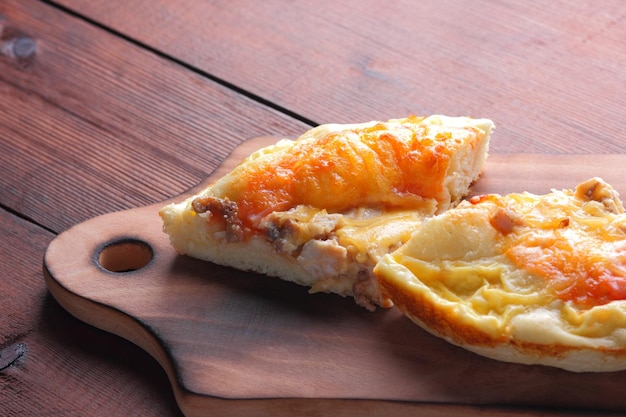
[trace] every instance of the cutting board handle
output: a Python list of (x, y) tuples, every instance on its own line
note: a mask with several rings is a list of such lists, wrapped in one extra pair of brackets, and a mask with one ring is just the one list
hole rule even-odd
[(123, 273), (136, 271), (141, 269), (148, 265), (153, 257), (153, 247), (148, 243), (141, 240), (130, 238), (123, 238), (112, 242), (108, 242), (101, 246), (95, 255), (96, 259), (94, 261), (107, 271), (115, 273)]

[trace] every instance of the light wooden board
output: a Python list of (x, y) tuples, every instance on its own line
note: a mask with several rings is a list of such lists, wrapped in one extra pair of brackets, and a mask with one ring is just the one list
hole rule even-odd
[[(224, 407), (244, 414), (254, 407), (286, 414), (309, 407), (313, 401), (356, 409), (366, 403), (372, 412), (386, 413), (390, 406), (405, 407), (421, 403), (484, 404), (626, 410), (626, 398), (621, 393), (626, 381), (626, 372), (603, 374), (576, 374), (552, 368), (501, 363), (474, 355), (425, 333), (394, 309), (371, 313), (355, 305), (353, 300), (327, 294), (308, 295), (307, 289), (281, 280), (238, 271), (174, 254), (157, 213), (163, 202), (151, 206), (99, 216), (71, 228), (52, 241), (45, 254), (44, 269), (48, 288), (61, 305), (79, 319), (136, 343), (154, 357), (166, 370), (181, 409), (188, 415), (200, 415), (209, 408)], [(626, 155), (493, 155), (489, 159), (483, 176), (474, 188), (473, 194), (527, 191), (542, 193), (552, 188), (570, 188), (590, 176), (601, 176), (626, 193)], [(249, 153), (276, 140), (268, 136), (250, 140), (238, 147), (215, 173), (191, 192), (227, 172)]]

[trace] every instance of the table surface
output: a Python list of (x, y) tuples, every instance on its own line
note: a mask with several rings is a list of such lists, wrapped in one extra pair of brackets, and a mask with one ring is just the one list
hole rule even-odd
[[(74, 319), (50, 296), (42, 276), (42, 257), (49, 243), (67, 228), (101, 214), (148, 205), (176, 195), (204, 180), (237, 145), (250, 138), (266, 135), (293, 137), (319, 123), (364, 121), (435, 113), (492, 118), (498, 126), (490, 149), (494, 153), (587, 154), (623, 153), (626, 117), (626, 4), (622, 0), (527, 2), (514, 1), (436, 0), (385, 2), (366, 0), (300, 2), (272, 1), (260, 2), (183, 0), (0, 0), (0, 264), (0, 415), (181, 416), (165, 374), (154, 359), (133, 344)], [(424, 404), (411, 412), (426, 415), (509, 416), (566, 415), (566, 411), (435, 404)]]

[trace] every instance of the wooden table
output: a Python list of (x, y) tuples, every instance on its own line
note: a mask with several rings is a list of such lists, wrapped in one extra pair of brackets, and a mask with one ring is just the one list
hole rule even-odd
[[(491, 118), (498, 125), (491, 149), (493, 153), (589, 154), (623, 153), (626, 142), (626, 5), (622, 0), (540, 2), (456, 0), (381, 2), (373, 0), (286, 2), (171, 0), (0, 0), (0, 264), (0, 415), (180, 416), (167, 376), (154, 359), (133, 344), (81, 322), (66, 312), (48, 292), (42, 276), (42, 257), (49, 243), (62, 231), (97, 215), (148, 205), (176, 195), (203, 180), (244, 140), (263, 135), (295, 136), (314, 125), (329, 122), (352, 122), (437, 113)], [(389, 410), (416, 415), (519, 416), (566, 415), (565, 411), (437, 404), (397, 405)], [(341, 407), (345, 414), (362, 415), (368, 407), (356, 405), (353, 409)], [(311, 402), (311, 414), (319, 412)], [(588, 410), (580, 415), (598, 414)]]

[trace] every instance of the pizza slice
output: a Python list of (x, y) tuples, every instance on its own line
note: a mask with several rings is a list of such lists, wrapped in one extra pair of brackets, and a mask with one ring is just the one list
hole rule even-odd
[(283, 140), (253, 153), (229, 173), (196, 195), (162, 208), (160, 214), (173, 247), (180, 253), (223, 265), (277, 277), (309, 287), (311, 292), (330, 292), (354, 297), (357, 303), (369, 309), (392, 306), (389, 300), (381, 295), (372, 271), (379, 259), (408, 240), (412, 232), (425, 218), (453, 207), (467, 194), (470, 186), (479, 176), (487, 156), (489, 139), (494, 124), (489, 120), (435, 115), (356, 124), (327, 124), (311, 129), (296, 140)]
[(518, 194), (473, 197), (456, 208), (424, 221), (418, 232), (399, 250), (384, 257), (375, 270), (383, 290), (401, 311), (424, 329), (457, 345), (484, 356), (508, 362), (549, 365), (572, 371), (610, 371), (626, 369), (626, 215), (618, 194), (610, 185), (597, 177), (579, 184), (574, 190), (555, 190), (546, 195)]

